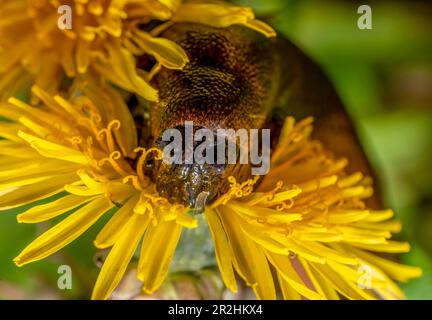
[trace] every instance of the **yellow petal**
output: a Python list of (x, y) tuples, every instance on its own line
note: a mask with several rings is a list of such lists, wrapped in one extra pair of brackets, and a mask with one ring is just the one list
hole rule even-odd
[(15, 263), (19, 266), (42, 259), (54, 253), (74, 240), (82, 234), (91, 226), (108, 210), (112, 207), (112, 206), (104, 196), (84, 206), (44, 233), (36, 239), (29, 245), (14, 259)]
[(346, 210), (348, 211), (338, 212), (329, 212), (327, 216), (327, 220), (329, 223), (336, 224), (346, 224), (351, 223), (362, 220), (369, 216), (371, 211), (367, 210)]
[(148, 228), (143, 240), (138, 269), (138, 277), (143, 283), (143, 290), (147, 293), (152, 293), (160, 287), (168, 272), (171, 261), (181, 234), (182, 227), (174, 221), (168, 222), (161, 222), (154, 226), (153, 225)]
[(245, 7), (234, 6), (227, 3), (186, 2), (181, 5), (174, 15), (172, 19), (173, 22), (189, 22), (202, 24), (220, 28), (225, 28), (235, 24), (243, 25), (259, 32), (268, 37), (274, 37), (276, 34), (272, 28), (263, 22), (259, 22), (254, 19), (254, 15), (252, 9)]
[(361, 289), (356, 282), (352, 282), (346, 279), (343, 274), (339, 274), (339, 273), (335, 271), (326, 264), (315, 265), (315, 263), (311, 263), (312, 268), (316, 270), (322, 277), (326, 279), (332, 284), (333, 288), (347, 298), (356, 300), (357, 299), (363, 300), (364, 299), (377, 299), (365, 289)]
[(38, 156), (38, 153), (33, 149), (26, 145), (16, 143), (16, 142), (5, 140), (0, 140), (0, 155), (3, 156), (7, 156), (17, 158), (22, 158), (27, 159), (30, 157)]
[(102, 89), (100, 85), (95, 85), (91, 82), (82, 87), (84, 94), (92, 100), (95, 105), (106, 108), (105, 113), (110, 116), (111, 119), (115, 119), (119, 121), (120, 127), (114, 131), (115, 138), (123, 154), (132, 158), (135, 156), (134, 149), (138, 146), (135, 122), (123, 98), (115, 91), (107, 87)]
[(139, 47), (148, 54), (153, 55), (161, 64), (167, 68), (172, 69), (182, 69), (186, 64), (189, 60), (185, 52), (179, 45), (172, 41), (167, 39), (161, 38), (153, 37), (148, 33), (141, 31), (137, 31), (134, 40)]
[(98, 234), (94, 242), (95, 246), (100, 249), (104, 249), (112, 246), (119, 238), (123, 233), (123, 229), (129, 220), (133, 215), (133, 209), (139, 198), (138, 194), (125, 203), (113, 216)]
[(276, 36), (276, 32), (275, 31), (271, 26), (267, 24), (262, 21), (255, 19), (251, 20), (247, 20), (245, 24), (244, 22), (243, 25), (258, 32), (263, 34), (268, 37), (274, 37)]
[(271, 233), (271, 237), (277, 241), (278, 241), (288, 248), (294, 253), (299, 255), (299, 256), (303, 257), (309, 261), (313, 261), (319, 263), (325, 263), (325, 258), (324, 258), (320, 255), (308, 249), (303, 246), (300, 246), (294, 241), (288, 237), (287, 236), (276, 233), (272, 234)]
[(22, 139), (18, 136), (18, 132), (21, 130), (26, 129), (20, 124), (4, 122), (3, 122), (1, 123), (0, 132), (0, 137), (4, 138), (11, 141), (21, 144), (23, 143)]
[(45, 126), (43, 126), (36, 122), (28, 118), (24, 117), (20, 117), (18, 120), (19, 124), (20, 123), (27, 128), (37, 135), (41, 137), (45, 137), (50, 135), (51, 133), (50, 129), (49, 131)]
[(295, 270), (292, 266), (289, 257), (267, 252), (266, 254), (269, 259), (271, 263), (276, 269), (280, 275), (287, 283), (293, 287), (293, 289), (303, 296), (309, 299), (314, 300), (322, 300), (323, 298), (320, 294), (312, 290), (306, 286)]
[(262, 248), (244, 234), (243, 231), (238, 229), (236, 225), (236, 220), (231, 218), (236, 214), (226, 206), (222, 206), (218, 208), (224, 229), (226, 231), (232, 250), (235, 263), (234, 265), (237, 271), (247, 283), (252, 288), (259, 299), (275, 299), (276, 295), (274, 286), (274, 282), (267, 259)]
[(404, 265), (398, 263), (378, 256), (358, 249), (350, 248), (357, 256), (370, 263), (376, 266), (382, 270), (387, 274), (394, 279), (398, 281), (405, 282), (413, 278), (417, 278), (421, 276), (422, 272), (421, 268), (412, 266)]
[[(75, 107), (71, 102), (59, 95), (55, 95), (52, 99), (47, 99), (45, 100), (47, 105), (52, 107), (55, 108), (61, 107), (67, 113), (71, 116), (72, 116), (74, 120), (79, 120), (82, 116), (78, 108)], [(43, 90), (39, 89), (40, 90), (36, 89), (39, 87), (35, 86), (32, 89), (33, 92), (37, 92), (41, 94), (43, 97)], [(63, 116), (65, 116), (64, 112), (63, 111)]]
[[(81, 183), (79, 184), (66, 185), (65, 190), (75, 195), (80, 196), (89, 196), (98, 195), (106, 192), (107, 184), (97, 181), (92, 177), (84, 170), (80, 169), (77, 173), (81, 180)], [(84, 183), (84, 186), (80, 184)]]
[(358, 259), (353, 255), (338, 251), (330, 248), (323, 244), (316, 242), (308, 241), (304, 241), (300, 243), (300, 241), (295, 241), (297, 245), (306, 248), (311, 251), (324, 258), (327, 260), (334, 260), (344, 264), (355, 265), (359, 263)]
[(134, 214), (124, 228), (120, 236), (115, 243), (108, 256), (100, 272), (93, 291), (92, 298), (96, 300), (103, 299), (107, 299), (120, 281), (145, 231), (149, 221), (147, 216)]
[(396, 220), (389, 220), (391, 221), (377, 222), (365, 222), (361, 221), (354, 224), (354, 226), (365, 229), (376, 230), (384, 230), (388, 231), (392, 233), (397, 233), (401, 231), (402, 227), (402, 225), (400, 221)]
[(197, 228), (198, 226), (198, 220), (195, 218), (186, 213), (186, 210), (181, 210), (176, 213), (176, 222), (181, 225), (185, 227), (190, 229)]
[(244, 221), (240, 218), (236, 218), (235, 221), (238, 226), (244, 233), (244, 234), (267, 250), (280, 254), (287, 254), (288, 256), (290, 249), (279, 242), (275, 240), (269, 235), (267, 234), (271, 232), (271, 230), (265, 230), (266, 227), (260, 228), (255, 225), (248, 223)]
[(270, 219), (277, 221), (281, 223), (286, 223), (300, 220), (303, 218), (302, 214), (296, 213), (289, 213), (272, 209), (255, 206), (249, 206), (237, 201), (231, 200), (228, 205), (234, 210), (241, 213), (255, 218)]
[(378, 211), (374, 210), (376, 211), (371, 211), (371, 213), (368, 217), (364, 219), (364, 221), (373, 222), (378, 222), (387, 220), (393, 217), (394, 216), (394, 212), (391, 210), (384, 210)]
[(0, 195), (0, 211), (15, 208), (27, 204), (31, 203), (35, 201), (47, 198), (59, 192), (63, 191), (65, 183), (71, 182), (74, 179), (76, 179), (76, 175), (68, 175), (62, 176), (60, 180), (58, 176), (47, 180), (23, 187), (19, 187), (13, 188), (7, 192)]
[(26, 141), (36, 150), (42, 155), (49, 158), (53, 158), (71, 162), (86, 165), (84, 164), (88, 164), (88, 160), (84, 154), (79, 151), (48, 141), (20, 131), (17, 135)]
[(227, 237), (222, 225), (219, 217), (217, 213), (210, 209), (206, 209), (205, 215), (214, 244), (216, 258), (222, 278), (226, 286), (233, 292), (237, 292), (237, 285), (233, 268), (232, 263), (233, 258)]
[(105, 193), (105, 189), (92, 189), (82, 185), (76, 184), (67, 184), (69, 185), (65, 185), (64, 190), (74, 195), (79, 196), (85, 197), (90, 196), (100, 195)]
[[(59, 175), (69, 175), (73, 173), (76, 181), (77, 176), (75, 173), (78, 167), (77, 165), (69, 162), (57, 161), (44, 158), (37, 154), (25, 159), (8, 157), (1, 158), (5, 161), (0, 161), (0, 178), (3, 182), (7, 179), (22, 178), (32, 176), (46, 176), (54, 174)], [(23, 151), (27, 153), (27, 150)]]
[(67, 212), (77, 207), (90, 201), (94, 200), (94, 198), (88, 197), (81, 197), (73, 195), (67, 195), (55, 201), (33, 207), (21, 214), (17, 215), (17, 219), (19, 223), (37, 223), (48, 220)]
[(328, 300), (339, 300), (340, 298), (336, 291), (333, 288), (328, 282), (328, 281), (313, 269), (310, 267), (307, 261), (299, 257), (296, 259), (298, 259), (305, 271), (308, 277), (311, 281), (314, 287), (319, 294), (324, 297)]
[(90, 63), (90, 42), (85, 40), (79, 39), (81, 40), (78, 40), (76, 56), (76, 64), (78, 71), (78, 72), (82, 74), (86, 72)]
[(295, 290), (293, 288), (281, 275), (279, 272), (277, 275), (279, 284), (282, 294), (283, 299), (286, 300), (301, 300), (302, 298), (302, 296)]
[[(57, 117), (47, 112), (45, 112), (39, 108), (34, 108), (36, 107), (31, 106), (24, 102), (14, 97), (12, 97), (8, 99), (9, 104), (12, 104), (16, 110), (20, 113), (21, 116), (26, 115), (31, 118), (50, 126), (54, 123), (58, 122), (59, 120)], [(13, 119), (17, 121), (19, 120), (17, 119)]]
[(37, 183), (57, 176), (58, 175), (51, 175), (35, 174), (37, 175), (33, 175), (21, 177), (16, 177), (9, 179), (2, 180), (0, 183), (0, 190), (1, 190), (13, 187), (18, 187), (25, 186)]
[(364, 243), (350, 242), (350, 245), (363, 249), (372, 251), (379, 252), (398, 253), (409, 252), (410, 248), (410, 247), (409, 243), (405, 242), (389, 241), (382, 242), (384, 243), (370, 244)]
[(109, 53), (109, 60), (105, 62), (100, 61), (99, 63), (95, 63), (94, 66), (100, 74), (113, 83), (129, 91), (135, 92), (144, 98), (150, 101), (158, 101), (158, 92), (152, 87), (141, 77), (137, 74), (134, 57), (126, 50), (119, 47), (115, 44), (107, 43), (106, 45)]

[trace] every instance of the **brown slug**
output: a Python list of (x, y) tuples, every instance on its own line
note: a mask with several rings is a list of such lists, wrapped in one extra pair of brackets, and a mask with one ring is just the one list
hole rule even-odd
[[(216, 135), (216, 129), (267, 128), (271, 130), (271, 148), (277, 144), (280, 130), (286, 117), (292, 116), (299, 120), (310, 115), (315, 117), (314, 137), (318, 139), (338, 157), (346, 157), (350, 162), (349, 170), (360, 170), (367, 174), (372, 174), (368, 161), (361, 147), (352, 124), (333, 86), (321, 69), (290, 41), (281, 36), (270, 38), (244, 27), (236, 26), (220, 29), (194, 24), (174, 24), (160, 35), (176, 42), (185, 50), (190, 62), (181, 70), (161, 69), (153, 78), (151, 83), (159, 92), (159, 102), (141, 105), (135, 101), (131, 107), (136, 119), (138, 129), (147, 126), (152, 129), (148, 132), (138, 131), (141, 145), (163, 147), (165, 142), (161, 138), (165, 129), (176, 128), (183, 134), (185, 121), (192, 121), (196, 127), (210, 129)], [(197, 206), (197, 198), (206, 198), (200, 200), (200, 207), (213, 201), (227, 190), (227, 178), (232, 175), (240, 182), (251, 177), (250, 164), (169, 164), (148, 159), (145, 170), (155, 183), (159, 193), (173, 202), (193, 207)], [(138, 67), (151, 64), (151, 58), (144, 56), (138, 60)]]

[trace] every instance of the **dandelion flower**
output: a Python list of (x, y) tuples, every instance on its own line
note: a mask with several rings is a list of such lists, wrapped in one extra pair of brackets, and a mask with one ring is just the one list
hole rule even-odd
[[(274, 36), (274, 31), (268, 26), (254, 19), (254, 14), (250, 8), (240, 7), (221, 2), (168, 0), (128, 0), (124, 1), (104, 0), (71, 0), (61, 2), (57, 0), (2, 0), (0, 10), (0, 100), (4, 100), (14, 95), (23, 88), (35, 84), (51, 93), (56, 93), (65, 76), (72, 78), (88, 72), (95, 72), (123, 89), (136, 93), (151, 101), (157, 100), (157, 91), (149, 85), (148, 81), (153, 71), (136, 70), (135, 56), (146, 54), (153, 55), (157, 62), (155, 71), (160, 65), (173, 69), (180, 69), (187, 63), (188, 59), (183, 49), (173, 42), (157, 36), (158, 30), (162, 29), (164, 25), (154, 29), (147, 26), (152, 20), (160, 21), (166, 24), (174, 22), (193, 22), (218, 27), (224, 27), (234, 24), (240, 24), (261, 32), (269, 36)], [(70, 22), (71, 28), (63, 27), (59, 28), (59, 20), (63, 21), (62, 10), (65, 4), (71, 11)]]
[[(72, 212), (26, 247), (14, 260), (18, 266), (47, 257), (76, 239), (108, 211), (116, 211), (93, 242), (98, 249), (110, 249), (94, 287), (92, 299), (107, 299), (119, 283), (135, 251), (140, 251), (137, 273), (146, 294), (156, 291), (164, 281), (183, 228), (196, 228), (198, 221), (184, 206), (169, 202), (158, 195), (153, 184), (143, 171), (144, 160), (152, 152), (159, 158), (161, 151), (138, 145), (135, 125), (126, 105), (117, 92), (108, 87), (96, 86), (89, 83), (67, 98), (61, 95), (52, 96), (35, 85), (32, 90), (39, 102), (33, 106), (13, 98), (0, 106), (0, 115), (10, 120), (0, 125), (0, 155), (0, 211), (14, 208), (46, 198), (44, 204), (34, 206), (16, 217), (20, 223), (38, 223)], [(313, 119), (306, 119), (298, 123), (288, 117), (277, 147), (273, 153), (271, 171), (260, 181), (253, 179), (239, 184), (232, 176), (230, 190), (206, 208), (204, 213), (214, 243), (216, 258), (223, 281), (230, 290), (237, 292), (237, 275), (245, 281), (260, 299), (273, 299), (280, 297), (287, 299), (337, 299), (343, 297), (351, 299), (398, 299), (404, 296), (393, 280), (404, 281), (421, 275), (421, 269), (402, 265), (376, 254), (407, 252), (409, 244), (391, 240), (391, 235), (401, 229), (399, 222), (392, 220), (393, 212), (389, 210), (369, 210), (363, 201), (372, 194), (371, 180), (360, 173), (348, 174), (344, 171), (347, 161), (335, 159), (317, 142), (310, 139)], [(65, 195), (54, 201), (52, 195)]]

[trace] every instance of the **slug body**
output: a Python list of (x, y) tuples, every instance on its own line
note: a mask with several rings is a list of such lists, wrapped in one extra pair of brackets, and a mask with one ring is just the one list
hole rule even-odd
[[(190, 61), (182, 70), (161, 69), (152, 80), (152, 84), (159, 92), (159, 101), (150, 105), (148, 109), (149, 114), (150, 136), (146, 138), (147, 145), (163, 147), (162, 135), (165, 130), (175, 128), (184, 134), (186, 121), (193, 121), (194, 128), (208, 128), (217, 135), (217, 129), (271, 129), (271, 148), (277, 144), (280, 130), (287, 116), (294, 116), (297, 120), (309, 116), (315, 116), (315, 137), (322, 141), (336, 156), (349, 157), (351, 169), (371, 173), (368, 162), (361, 148), (352, 125), (335, 90), (320, 68), (291, 43), (282, 37), (268, 38), (252, 30), (238, 26), (221, 29), (185, 23), (175, 25), (165, 30), (161, 36), (176, 42), (184, 49)], [(250, 164), (169, 164), (161, 162), (150, 167), (148, 171), (155, 183), (159, 193), (174, 202), (193, 207), (197, 205), (197, 199), (205, 195), (204, 203), (198, 203), (200, 207), (213, 201), (227, 190), (227, 177), (234, 176), (240, 183), (251, 177)]]

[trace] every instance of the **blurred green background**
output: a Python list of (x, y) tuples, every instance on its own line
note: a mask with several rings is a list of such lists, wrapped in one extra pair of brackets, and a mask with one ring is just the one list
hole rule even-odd
[[(423, 267), (424, 277), (402, 285), (409, 299), (432, 299), (432, 61), (432, 2), (428, 1), (338, 1), (240, 0), (234, 2), (254, 7), (257, 15), (269, 22), (317, 61), (327, 72), (334, 83), (355, 123), (363, 144), (379, 178), (385, 205), (394, 209), (404, 228), (397, 238), (409, 241), (412, 245), (411, 252), (400, 257), (402, 262)], [(23, 298), (88, 298), (97, 274), (94, 258), (96, 253), (92, 242), (103, 221), (59, 253), (43, 261), (19, 268), (15, 267), (12, 260), (34, 237), (48, 226), (43, 224), (37, 226), (18, 224), (13, 213), (0, 213), (0, 298), (18, 299)], [(62, 264), (71, 265), (73, 272), (73, 290), (57, 290), (57, 267)], [(360, 30), (357, 26), (357, 7), (366, 3), (372, 7), (373, 30)]]

